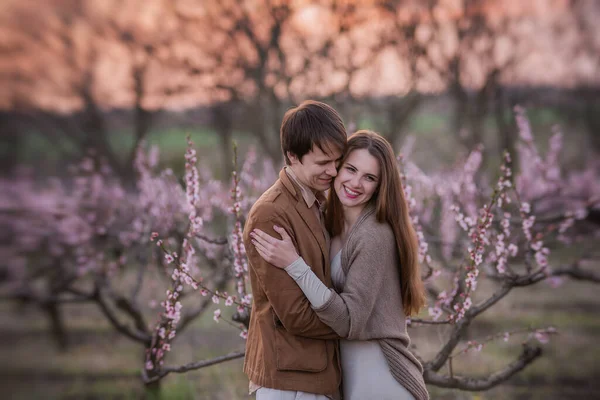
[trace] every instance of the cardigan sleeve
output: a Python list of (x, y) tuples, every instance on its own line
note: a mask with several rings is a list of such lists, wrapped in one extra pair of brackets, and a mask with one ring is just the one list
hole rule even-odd
[(360, 340), (371, 339), (366, 331), (367, 323), (375, 314), (388, 312), (385, 310), (379, 310), (375, 308), (385, 285), (391, 284), (389, 277), (395, 275), (389, 273), (390, 269), (397, 268), (397, 263), (395, 239), (390, 227), (386, 225), (381, 225), (377, 232), (359, 232), (347, 244), (349, 252), (347, 274), (344, 288), (340, 294), (330, 290), (332, 294), (329, 300), (322, 306), (315, 309), (318, 317), (342, 337), (352, 340)]
[(311, 304), (312, 308), (317, 308), (323, 306), (329, 299), (331, 295), (329, 288), (319, 279), (306, 263), (302, 257), (300, 257), (284, 269), (295, 281), (301, 289)]

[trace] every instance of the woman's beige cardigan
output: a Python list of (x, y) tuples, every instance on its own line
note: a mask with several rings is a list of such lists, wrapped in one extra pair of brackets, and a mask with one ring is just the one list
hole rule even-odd
[(321, 320), (331, 327), (342, 337), (352, 340), (378, 340), (390, 367), (392, 375), (419, 400), (430, 399), (423, 378), (423, 369), (420, 363), (408, 349), (410, 339), (406, 331), (406, 322), (402, 303), (398, 265), (399, 257), (393, 232), (389, 224), (377, 222), (374, 207), (368, 205), (362, 213), (348, 235), (347, 241), (342, 250), (341, 261), (346, 278), (344, 287), (340, 295), (331, 289), (332, 294), (325, 304), (315, 310)]

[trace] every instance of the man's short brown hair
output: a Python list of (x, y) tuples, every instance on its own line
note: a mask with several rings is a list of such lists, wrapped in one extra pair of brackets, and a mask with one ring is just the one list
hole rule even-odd
[(311, 151), (314, 145), (321, 149), (325, 153), (329, 153), (328, 149), (332, 146), (339, 149), (342, 153), (345, 151), (347, 139), (347, 133), (341, 117), (332, 107), (324, 103), (312, 100), (308, 100), (303, 102), (298, 106), (287, 111), (284, 115), (280, 131), (281, 146), (287, 166), (291, 164), (286, 152), (290, 152), (301, 160), (304, 155)]

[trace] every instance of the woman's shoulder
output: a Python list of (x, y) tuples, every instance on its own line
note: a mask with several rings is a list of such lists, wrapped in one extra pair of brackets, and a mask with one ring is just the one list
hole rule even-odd
[(381, 222), (377, 220), (375, 212), (373, 212), (365, 218), (357, 228), (352, 238), (355, 243), (364, 243), (368, 245), (384, 246), (387, 244), (395, 244), (395, 239), (394, 234), (390, 224), (385, 221)]
[(366, 216), (358, 230), (358, 232), (365, 234), (367, 232), (372, 233), (376, 233), (382, 235), (393, 235), (393, 231), (391, 225), (386, 221), (378, 221), (375, 211)]

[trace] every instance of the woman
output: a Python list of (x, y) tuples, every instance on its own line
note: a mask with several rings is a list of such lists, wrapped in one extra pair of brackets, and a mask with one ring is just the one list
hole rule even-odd
[(410, 218), (392, 148), (386, 140), (376, 133), (362, 130), (355, 133), (348, 139), (348, 150), (330, 190), (325, 221), (331, 236), (331, 272), (335, 290), (328, 289), (316, 276), (297, 253), (289, 235), (281, 227), (274, 227), (284, 240), (278, 240), (259, 230), (252, 231), (253, 243), (261, 256), (276, 267), (285, 269), (298, 283), (320, 319), (331, 327), (344, 339), (340, 341), (342, 363), (344, 399), (428, 399), (420, 362), (407, 350), (410, 340), (406, 331), (405, 317), (417, 313), (424, 304), (424, 291), (417, 262), (418, 246)]

